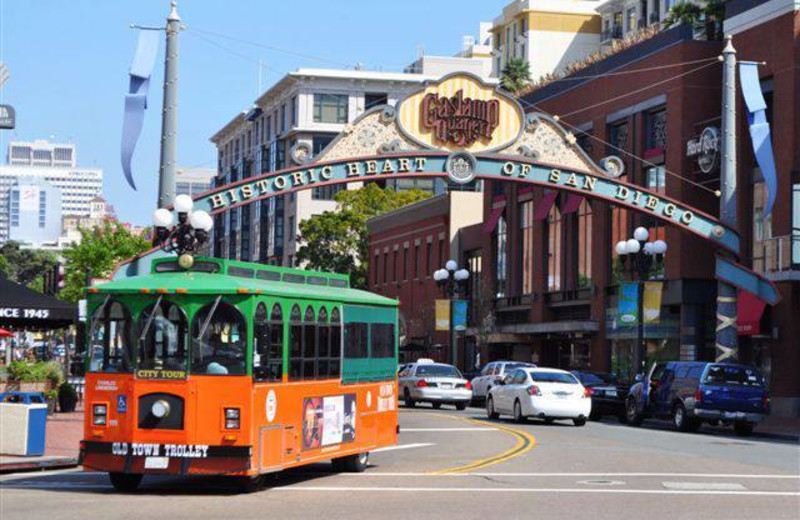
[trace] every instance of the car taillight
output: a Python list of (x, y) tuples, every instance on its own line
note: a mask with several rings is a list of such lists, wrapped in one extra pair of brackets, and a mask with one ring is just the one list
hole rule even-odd
[(470, 381), (467, 381), (465, 387), (468, 389), (472, 389), (472, 386)]
[(526, 390), (529, 395), (534, 396), (540, 396), (541, 392), (538, 386), (534, 385), (530, 385)]
[(762, 405), (764, 409), (764, 410), (768, 410), (770, 406), (771, 402), (769, 394), (765, 392), (762, 398)]
[(700, 389), (697, 389), (694, 395), (695, 402), (697, 403), (701, 403), (702, 401), (702, 393)]
[(655, 389), (658, 388), (658, 387), (660, 383), (658, 380), (651, 380), (650, 383), (651, 388)]
[(424, 380), (420, 379), (422, 380), (417, 381), (416, 386), (419, 388), (428, 386), (428, 383)]
[(104, 426), (107, 424), (107, 404), (94, 404), (92, 410), (93, 408), (93, 425)]
[(585, 387), (584, 389), (583, 396), (585, 398), (589, 398), (591, 397), (593, 393), (593, 389), (589, 387)]
[(240, 425), (240, 408), (225, 408), (224, 411), (225, 425), (225, 429), (239, 429)]

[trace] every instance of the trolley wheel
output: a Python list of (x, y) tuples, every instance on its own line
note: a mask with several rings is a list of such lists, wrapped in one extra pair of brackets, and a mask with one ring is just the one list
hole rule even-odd
[(263, 475), (234, 477), (235, 486), (240, 493), (246, 494), (255, 492), (261, 490), (264, 485), (264, 480)]
[(337, 458), (331, 460), (334, 472), (360, 473), (365, 471), (368, 465), (369, 459), (369, 452), (364, 452), (362, 453)]
[(136, 474), (112, 472), (109, 474), (109, 478), (112, 485), (117, 491), (124, 492), (132, 492), (136, 490), (140, 484), (143, 478), (143, 474)]

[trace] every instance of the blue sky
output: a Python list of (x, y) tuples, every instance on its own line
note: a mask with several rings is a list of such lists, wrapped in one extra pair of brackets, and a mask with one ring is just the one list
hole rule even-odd
[[(284, 73), (300, 67), (336, 67), (335, 63), (350, 64), (361, 62), (369, 69), (398, 70), (415, 59), (418, 47), (423, 44), (426, 54), (453, 54), (460, 49), (462, 34), (477, 35), (479, 21), (492, 21), (508, 0), (405, 0), (401, 2), (332, 0), (275, 1), (269, 0), (181, 0), (177, 8), (187, 30), (180, 35), (178, 160), (180, 167), (215, 167), (215, 150), (207, 138), (255, 99), (258, 83), (258, 60), (263, 60), (262, 74), (264, 90)], [(144, 129), (134, 159), (134, 174), (139, 191), (130, 190), (123, 178), (119, 160), (123, 102), (128, 82), (127, 75), (138, 35), (128, 24), (162, 25), (169, 10), (169, 0), (104, 1), (98, 0), (0, 0), (0, 60), (9, 67), (11, 78), (2, 90), (2, 102), (16, 107), (17, 129), (0, 132), (0, 147), (4, 163), (9, 139), (45, 139), (76, 142), (79, 165), (102, 167), (105, 172), (105, 194), (123, 220), (148, 225), (156, 202), (164, 48), (162, 43), (152, 81)], [(322, 62), (196, 33), (193, 28), (227, 35), (285, 49), (327, 60)], [(199, 37), (209, 38), (233, 52), (228, 52)]]

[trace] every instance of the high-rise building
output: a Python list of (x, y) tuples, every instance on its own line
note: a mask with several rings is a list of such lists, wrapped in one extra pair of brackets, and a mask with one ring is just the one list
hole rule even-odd
[(25, 246), (37, 248), (45, 244), (57, 243), (61, 230), (61, 190), (51, 185), (43, 179), (34, 177), (22, 177), (17, 182), (8, 192), (8, 204), (6, 210), (9, 220), (8, 235), (10, 240), (18, 241)]
[(102, 196), (103, 171), (98, 168), (83, 168), (77, 166), (76, 149), (74, 144), (51, 143), (45, 140), (36, 140), (31, 142), (13, 141), (9, 144), (7, 159), (7, 164), (0, 166), (0, 244), (9, 239), (9, 196), (11, 188), (19, 184), (21, 178), (34, 178), (42, 180), (61, 191), (60, 211), (62, 216), (72, 215), (77, 216), (89, 216), (91, 209), (91, 200), (98, 196)]
[(207, 191), (213, 187), (217, 171), (206, 169), (189, 169), (179, 169), (176, 174), (176, 180), (175, 195), (185, 194), (192, 196)]

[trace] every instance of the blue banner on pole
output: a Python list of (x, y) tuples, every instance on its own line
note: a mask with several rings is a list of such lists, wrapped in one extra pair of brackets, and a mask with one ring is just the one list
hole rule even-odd
[(618, 327), (628, 327), (638, 325), (639, 316), (638, 315), (638, 282), (622, 282), (620, 286), (617, 323)]
[(767, 217), (772, 212), (777, 193), (777, 174), (771, 140), (771, 132), (766, 116), (766, 110), (767, 106), (762, 93), (758, 70), (758, 63), (742, 61), (739, 65), (742, 92), (747, 108), (747, 116), (754, 153), (766, 185), (768, 198), (765, 206), (763, 218)]
[(130, 71), (130, 78), (129, 91), (125, 98), (121, 147), (121, 158), (123, 173), (130, 186), (136, 190), (131, 168), (131, 162), (143, 125), (145, 108), (147, 108), (147, 96), (150, 79), (158, 48), (159, 30), (140, 30), (136, 53)]
[(456, 331), (465, 331), (467, 324), (468, 300), (457, 300), (453, 302), (453, 326)]

